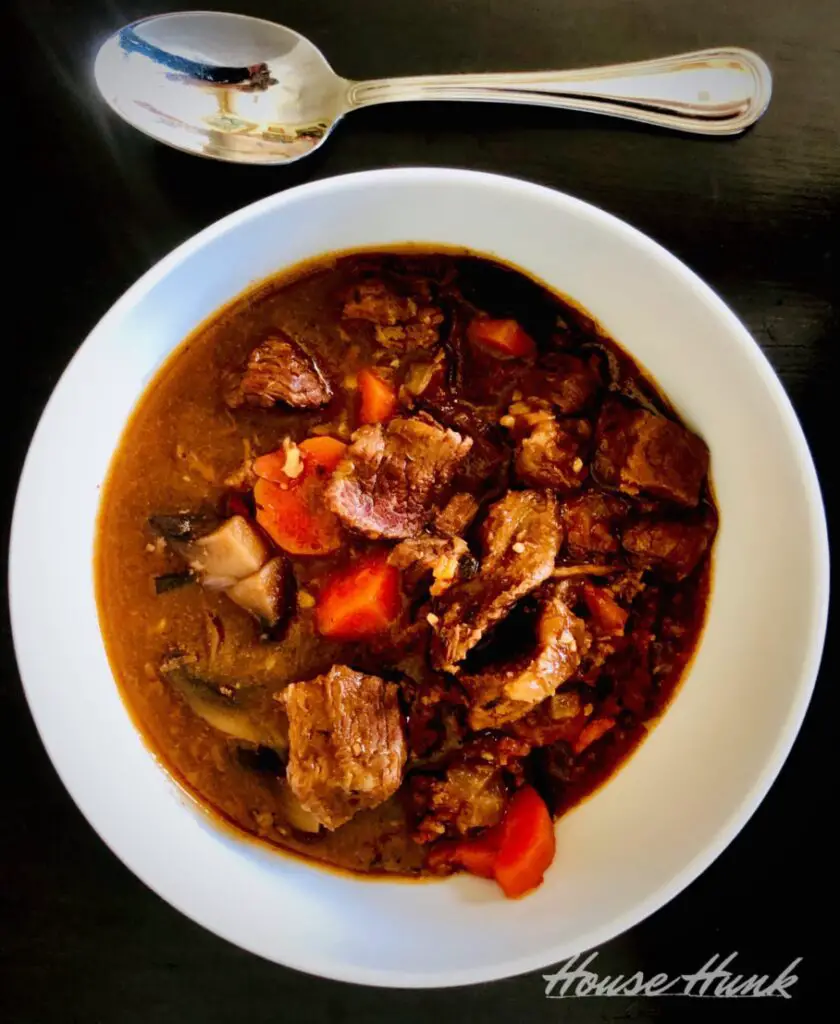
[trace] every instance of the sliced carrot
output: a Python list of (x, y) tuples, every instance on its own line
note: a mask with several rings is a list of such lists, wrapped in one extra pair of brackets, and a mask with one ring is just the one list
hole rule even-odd
[(293, 486), (302, 482), (302, 477), (305, 473), (323, 475), (333, 473), (346, 450), (346, 444), (330, 436), (317, 436), (306, 439), (298, 445), (286, 443), (283, 447), (258, 457), (253, 464), (254, 473), (260, 478)]
[(492, 319), (480, 317), (471, 321), (467, 329), (467, 337), (472, 343), (484, 348), (500, 358), (517, 358), (533, 356), (537, 349), (533, 340), (514, 319)]
[(619, 605), (605, 589), (585, 580), (582, 589), (582, 596), (599, 633), (606, 636), (622, 636), (624, 632), (629, 613)]
[[(293, 555), (321, 555), (336, 550), (342, 541), (339, 520), (324, 504), (323, 497), (325, 483), (340, 461), (346, 449), (345, 444), (330, 436), (317, 436), (303, 441), (297, 448), (286, 446), (256, 459), (253, 468), (259, 478), (254, 488), (257, 521), (280, 548)], [(293, 475), (288, 475), (292, 468), (299, 470)]]
[(292, 487), (264, 479), (258, 479), (254, 489), (257, 522), (280, 548), (293, 555), (322, 555), (337, 549), (341, 543), (341, 529), (338, 519), (323, 504), (323, 484), (315, 477), (308, 477), (300, 485)]
[(384, 422), (393, 417), (397, 406), (397, 397), (392, 387), (371, 370), (363, 368), (358, 375), (358, 382), (361, 396), (359, 417), (362, 424), (372, 424)]
[(478, 840), (468, 843), (461, 844), (458, 853), (458, 860), (467, 872), (478, 877), (490, 879), (494, 877), (495, 864), (498, 850), (493, 846), (488, 845)]
[(252, 467), (254, 472), (259, 478), (273, 482), (290, 484), (293, 478), (288, 475), (286, 470), (289, 460), (289, 451), (283, 447), (275, 451), (264, 454), (255, 459)]
[(307, 467), (313, 466), (328, 473), (332, 473), (336, 469), (346, 450), (347, 445), (333, 437), (326, 436), (313, 436), (301, 442), (300, 448), (304, 455), (304, 460)]
[(542, 882), (545, 872), (553, 860), (556, 848), (554, 826), (546, 804), (533, 787), (526, 786), (517, 791), (511, 800), (501, 826), (502, 831), (500, 846), (495, 860), (494, 877), (508, 898), (516, 898), (532, 890)]
[(315, 621), (319, 632), (324, 636), (340, 640), (355, 640), (385, 632), (398, 617), (401, 604), (399, 571), (388, 563), (387, 552), (371, 556), (354, 564), (330, 578), (322, 588), (316, 602)]
[(537, 792), (531, 786), (525, 786), (514, 795), (509, 804), (502, 822), (475, 839), (438, 842), (431, 848), (426, 863), (429, 870), (438, 871), (459, 867), (479, 877), (494, 878), (508, 897), (513, 898), (521, 896), (538, 886), (554, 857), (556, 846), (554, 827), (548, 808)]
[(501, 827), (497, 826), (487, 830), (475, 839), (438, 842), (430, 849), (426, 864), (430, 871), (440, 871), (450, 867), (459, 867), (476, 876), (489, 879), (494, 878), (495, 863), (501, 840)]
[(583, 729), (575, 742), (573, 746), (574, 753), (578, 754), (582, 752), (589, 746), (608, 732), (616, 725), (615, 719), (608, 717), (602, 717), (589, 722)]

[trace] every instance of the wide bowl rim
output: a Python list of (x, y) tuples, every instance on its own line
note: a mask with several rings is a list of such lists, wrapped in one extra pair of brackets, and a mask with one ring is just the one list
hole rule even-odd
[[(798, 734), (816, 682), (827, 628), (829, 584), (829, 553), (826, 517), (817, 475), (804, 433), (788, 396), (764, 353), (738, 318), (710, 286), (660, 244), (626, 222), (596, 206), (568, 194), (520, 178), (458, 168), (408, 167), (362, 171), (308, 182), (267, 196), (225, 216), (183, 242), (149, 269), (117, 299), (88, 334), (67, 365), (44, 408), (24, 461), (16, 496), (10, 534), (8, 591), (12, 634), (20, 677), (35, 725), (56, 772), (79, 810), (110, 849), (141, 881), (172, 906), (213, 933), (260, 956), (305, 973), (345, 982), (385, 987), (444, 988), (495, 980), (534, 971), (610, 940), (647, 918), (688, 886), (720, 855), (752, 816), (774, 782)], [(738, 806), (684, 868), (627, 911), (581, 936), (574, 951), (565, 944), (484, 967), (410, 974), (391, 970), (324, 969), (308, 957), (297, 962), (285, 953), (281, 960), (239, 936), (232, 938), (194, 907), (185, 908), (176, 894), (161, 891), (159, 882), (150, 877), (131, 849), (124, 849), (95, 826), (85, 807), (85, 795), (67, 780), (62, 757), (46, 730), (32, 686), (27, 683), (26, 654), (20, 642), (24, 612), (18, 594), (23, 568), (21, 543), (23, 498), (30, 486), (42, 434), (48, 428), (51, 409), (63, 394), (72, 366), (100, 335), (176, 268), (204, 246), (244, 224), (306, 196), (312, 199), (338, 190), (369, 189), (385, 183), (444, 183), (448, 182), (528, 196), (583, 215), (654, 257), (710, 308), (733, 343), (739, 345), (767, 389), (797, 456), (804, 485), (803, 492), (813, 544), (814, 611), (788, 716), (762, 769)]]

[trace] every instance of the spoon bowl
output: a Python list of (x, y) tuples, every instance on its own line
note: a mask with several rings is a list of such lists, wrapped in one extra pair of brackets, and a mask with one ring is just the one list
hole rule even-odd
[(764, 114), (772, 90), (770, 70), (758, 55), (735, 47), (706, 50), (645, 61), (579, 70), (425, 76), (358, 82), (340, 77), (313, 43), (293, 30), (262, 19), (219, 12), (184, 12), (154, 16), (132, 24), (111, 36), (99, 50), (94, 69), (96, 83), (107, 102), (126, 121), (154, 139), (190, 153), (237, 163), (286, 164), (307, 155), (320, 146), (346, 112), (373, 104), (423, 100), (445, 100), (525, 103), (605, 114), (698, 134), (730, 135), (742, 132)]
[[(236, 163), (279, 164), (294, 161), (318, 148), (344, 113), (348, 82), (338, 76), (315, 45), (295, 31), (259, 18), (218, 12), (181, 12), (147, 18), (115, 33), (101, 47), (94, 66), (95, 81), (104, 98), (123, 119), (152, 138), (186, 152)], [(215, 82), (207, 71), (220, 68), (230, 73)], [(254, 68), (259, 70), (244, 78)]]

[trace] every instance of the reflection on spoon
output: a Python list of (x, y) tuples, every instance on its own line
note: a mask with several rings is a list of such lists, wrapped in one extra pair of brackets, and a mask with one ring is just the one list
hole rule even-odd
[(263, 90), (277, 83), (270, 75), (267, 65), (263, 62), (246, 67), (226, 67), (203, 63), (170, 53), (144, 40), (131, 25), (119, 31), (119, 46), (126, 54), (137, 53), (151, 60), (162, 67), (166, 67), (189, 78), (215, 85), (237, 85), (248, 89)]
[(257, 18), (216, 12), (186, 12), (150, 17), (120, 30), (102, 45), (95, 63), (95, 79), (106, 101), (130, 124), (159, 141), (188, 152), (239, 163), (280, 164), (296, 160), (319, 147), (345, 113), (373, 104), (423, 100), (468, 100), (530, 104), (604, 114), (698, 134), (730, 135), (742, 132), (761, 117), (771, 99), (771, 75), (765, 63), (755, 54), (739, 48), (718, 48), (646, 61), (580, 70), (428, 76), (356, 82), (339, 77), (313, 43), (292, 30)]

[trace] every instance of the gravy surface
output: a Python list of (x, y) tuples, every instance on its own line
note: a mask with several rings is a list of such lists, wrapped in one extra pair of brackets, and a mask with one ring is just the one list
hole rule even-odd
[[(674, 417), (666, 400), (626, 354), (575, 306), (514, 270), (477, 256), (404, 247), (400, 252), (338, 255), (283, 272), (237, 299), (192, 333), (159, 371), (128, 421), (102, 493), (95, 564), (100, 623), (113, 672), (128, 708), (149, 745), (178, 780), (206, 806), (238, 828), (269, 843), (340, 868), (364, 872), (422, 874), (426, 849), (411, 838), (406, 804), (401, 792), (373, 810), (364, 810), (339, 829), (308, 836), (291, 825), (283, 810), (283, 780), (270, 760), (214, 728), (196, 714), (160, 674), (160, 665), (174, 649), (198, 653), (216, 680), (230, 679), (249, 691), (253, 717), (276, 712), (275, 694), (292, 681), (311, 679), (341, 662), (367, 672), (393, 672), (377, 653), (361, 644), (330, 641), (316, 633), (310, 599), (324, 576), (378, 543), (347, 532), (341, 552), (327, 557), (292, 557), (298, 591), (296, 611), (282, 641), (264, 641), (257, 623), (223, 594), (192, 584), (157, 593), (154, 578), (184, 570), (177, 556), (147, 529), (149, 517), (168, 510), (219, 506), (237, 485), (237, 475), (251, 458), (321, 431), (348, 442), (357, 424), (356, 376), (362, 368), (379, 364), (400, 379), (408, 364), (375, 344), (368, 322), (341, 318), (338, 298), (358, 276), (360, 266), (404, 260), (439, 277), (452, 267), (472, 302), (498, 316), (516, 316), (533, 336), (543, 337), (558, 324), (572, 327), (577, 341), (590, 343), (618, 382), (632, 382), (636, 396)], [(607, 743), (596, 743), (576, 760), (542, 752), (533, 762), (534, 774), (558, 787), (555, 811), (561, 814), (610, 776), (665, 708), (698, 640), (706, 607), (710, 571), (708, 554), (699, 568), (684, 582), (658, 582), (656, 615), (668, 627), (654, 638), (663, 659), (638, 707), (627, 707)], [(318, 410), (226, 408), (220, 396), (225, 374), (243, 365), (258, 339), (280, 326), (291, 338), (302, 338), (336, 388), (330, 404)], [(521, 382), (510, 362), (476, 362), (465, 384), (463, 399), (501, 419)], [(611, 694), (602, 683), (590, 687), (595, 708)], [(707, 489), (703, 500), (713, 513), (713, 501)]]

